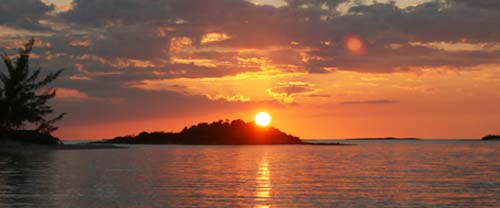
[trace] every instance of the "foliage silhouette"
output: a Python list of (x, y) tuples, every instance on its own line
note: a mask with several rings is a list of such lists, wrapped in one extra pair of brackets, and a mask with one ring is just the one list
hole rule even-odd
[(297, 137), (284, 133), (277, 129), (272, 127), (258, 127), (254, 122), (247, 123), (242, 120), (224, 121), (220, 120), (212, 123), (199, 123), (188, 128), (186, 127), (180, 132), (176, 133), (168, 132), (153, 132), (151, 133), (143, 132), (135, 136), (131, 136), (117, 137), (113, 139), (102, 141), (106, 143), (139, 144), (187, 144), (220, 145), (264, 144), (306, 144)]
[[(1, 57), (7, 69), (7, 73), (0, 72), (0, 80), (2, 84), (0, 87), (0, 134), (4, 136), (21, 135), (29, 135), (33, 136), (38, 134), (43, 135), (42, 138), (49, 135), (58, 128), (53, 124), (64, 117), (65, 113), (60, 114), (53, 118), (47, 119), (46, 116), (54, 112), (52, 107), (47, 104), (47, 101), (56, 96), (56, 89), (43, 88), (56, 79), (62, 73), (63, 68), (40, 79), (41, 67), (31, 72), (29, 65), (29, 60), (35, 41), (32, 37), (19, 51), (18, 57), (13, 61), (5, 52)], [(24, 131), (27, 126), (34, 126), (35, 129), (26, 131), (22, 133), (12, 133), (16, 131)]]

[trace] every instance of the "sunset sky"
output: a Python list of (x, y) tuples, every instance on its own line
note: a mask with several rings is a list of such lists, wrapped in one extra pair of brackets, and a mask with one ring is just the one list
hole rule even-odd
[(400, 137), (447, 138), (478, 138), (491, 133), (500, 133), (500, 1), (482, 0), (404, 0), (398, 1), (344, 0), (35, 0), (2, 0), (0, 7), (0, 52), (13, 54), (33, 35), (37, 40), (31, 67), (41, 66), (45, 72), (65, 68), (64, 75), (53, 84), (59, 91), (53, 103), (57, 112), (68, 112), (55, 135), (65, 139), (97, 139), (148, 131), (177, 131), (186, 125), (223, 119), (243, 119), (250, 122), (257, 111), (268, 111), (272, 116), (272, 125), (286, 132), (308, 139), (396, 136)]

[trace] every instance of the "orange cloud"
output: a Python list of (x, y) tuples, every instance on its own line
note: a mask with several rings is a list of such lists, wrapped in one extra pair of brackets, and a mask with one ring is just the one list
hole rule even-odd
[(80, 91), (76, 89), (66, 88), (56, 88), (56, 100), (62, 101), (79, 102), (93, 101), (104, 102), (109, 102), (117, 104), (118, 103), (123, 102), (121, 99), (117, 98), (102, 98), (89, 96), (87, 93)]
[(218, 42), (230, 39), (230, 38), (227, 34), (223, 33), (208, 33), (204, 35), (201, 40), (201, 44), (206, 44), (216, 42)]
[(83, 92), (79, 91), (75, 89), (65, 88), (57, 88), (56, 99), (60, 100), (73, 101), (83, 101), (90, 100), (91, 98), (89, 95)]
[(219, 100), (221, 99), (232, 102), (234, 101), (243, 102), (247, 102), (251, 100), (250, 98), (240, 94), (235, 95), (231, 96), (229, 96), (221, 94), (218, 94), (214, 96), (208, 95), (206, 96), (211, 100)]
[(88, 40), (74, 40), (70, 42), (69, 43), (70, 46), (81, 47), (87, 47), (91, 45), (92, 43)]

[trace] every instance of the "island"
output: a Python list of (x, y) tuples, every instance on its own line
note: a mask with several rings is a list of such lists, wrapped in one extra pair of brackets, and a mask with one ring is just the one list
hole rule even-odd
[(344, 139), (347, 140), (368, 140), (370, 141), (375, 140), (373, 141), (387, 140), (391, 141), (396, 140), (404, 140), (402, 141), (411, 140), (409, 141), (414, 140), (422, 140), (419, 138), (401, 138), (389, 137), (386, 137), (382, 138), (358, 138)]
[(483, 136), (482, 140), (499, 141), (500, 141), (500, 135), (488, 135), (484, 137)]
[(295, 136), (283, 132), (273, 127), (262, 127), (257, 125), (253, 122), (247, 122), (240, 119), (231, 121), (224, 121), (220, 120), (212, 123), (201, 123), (189, 127), (185, 127), (181, 132), (143, 132), (136, 135), (123, 136), (96, 142), (99, 143), (127, 144), (176, 144), (180, 145), (184, 144), (189, 145), (265, 145), (288, 144), (317, 145), (345, 145), (340, 143), (315, 143), (305, 142)]

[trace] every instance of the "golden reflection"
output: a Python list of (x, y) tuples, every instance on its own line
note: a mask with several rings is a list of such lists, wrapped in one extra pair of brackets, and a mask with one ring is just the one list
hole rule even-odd
[(256, 199), (260, 204), (258, 204), (254, 207), (263, 208), (270, 207), (269, 205), (261, 204), (266, 201), (269, 197), (270, 198), (271, 189), (271, 185), (270, 180), (271, 177), (269, 169), (269, 165), (267, 155), (265, 155), (259, 164), (256, 180), (256, 191), (255, 195)]

